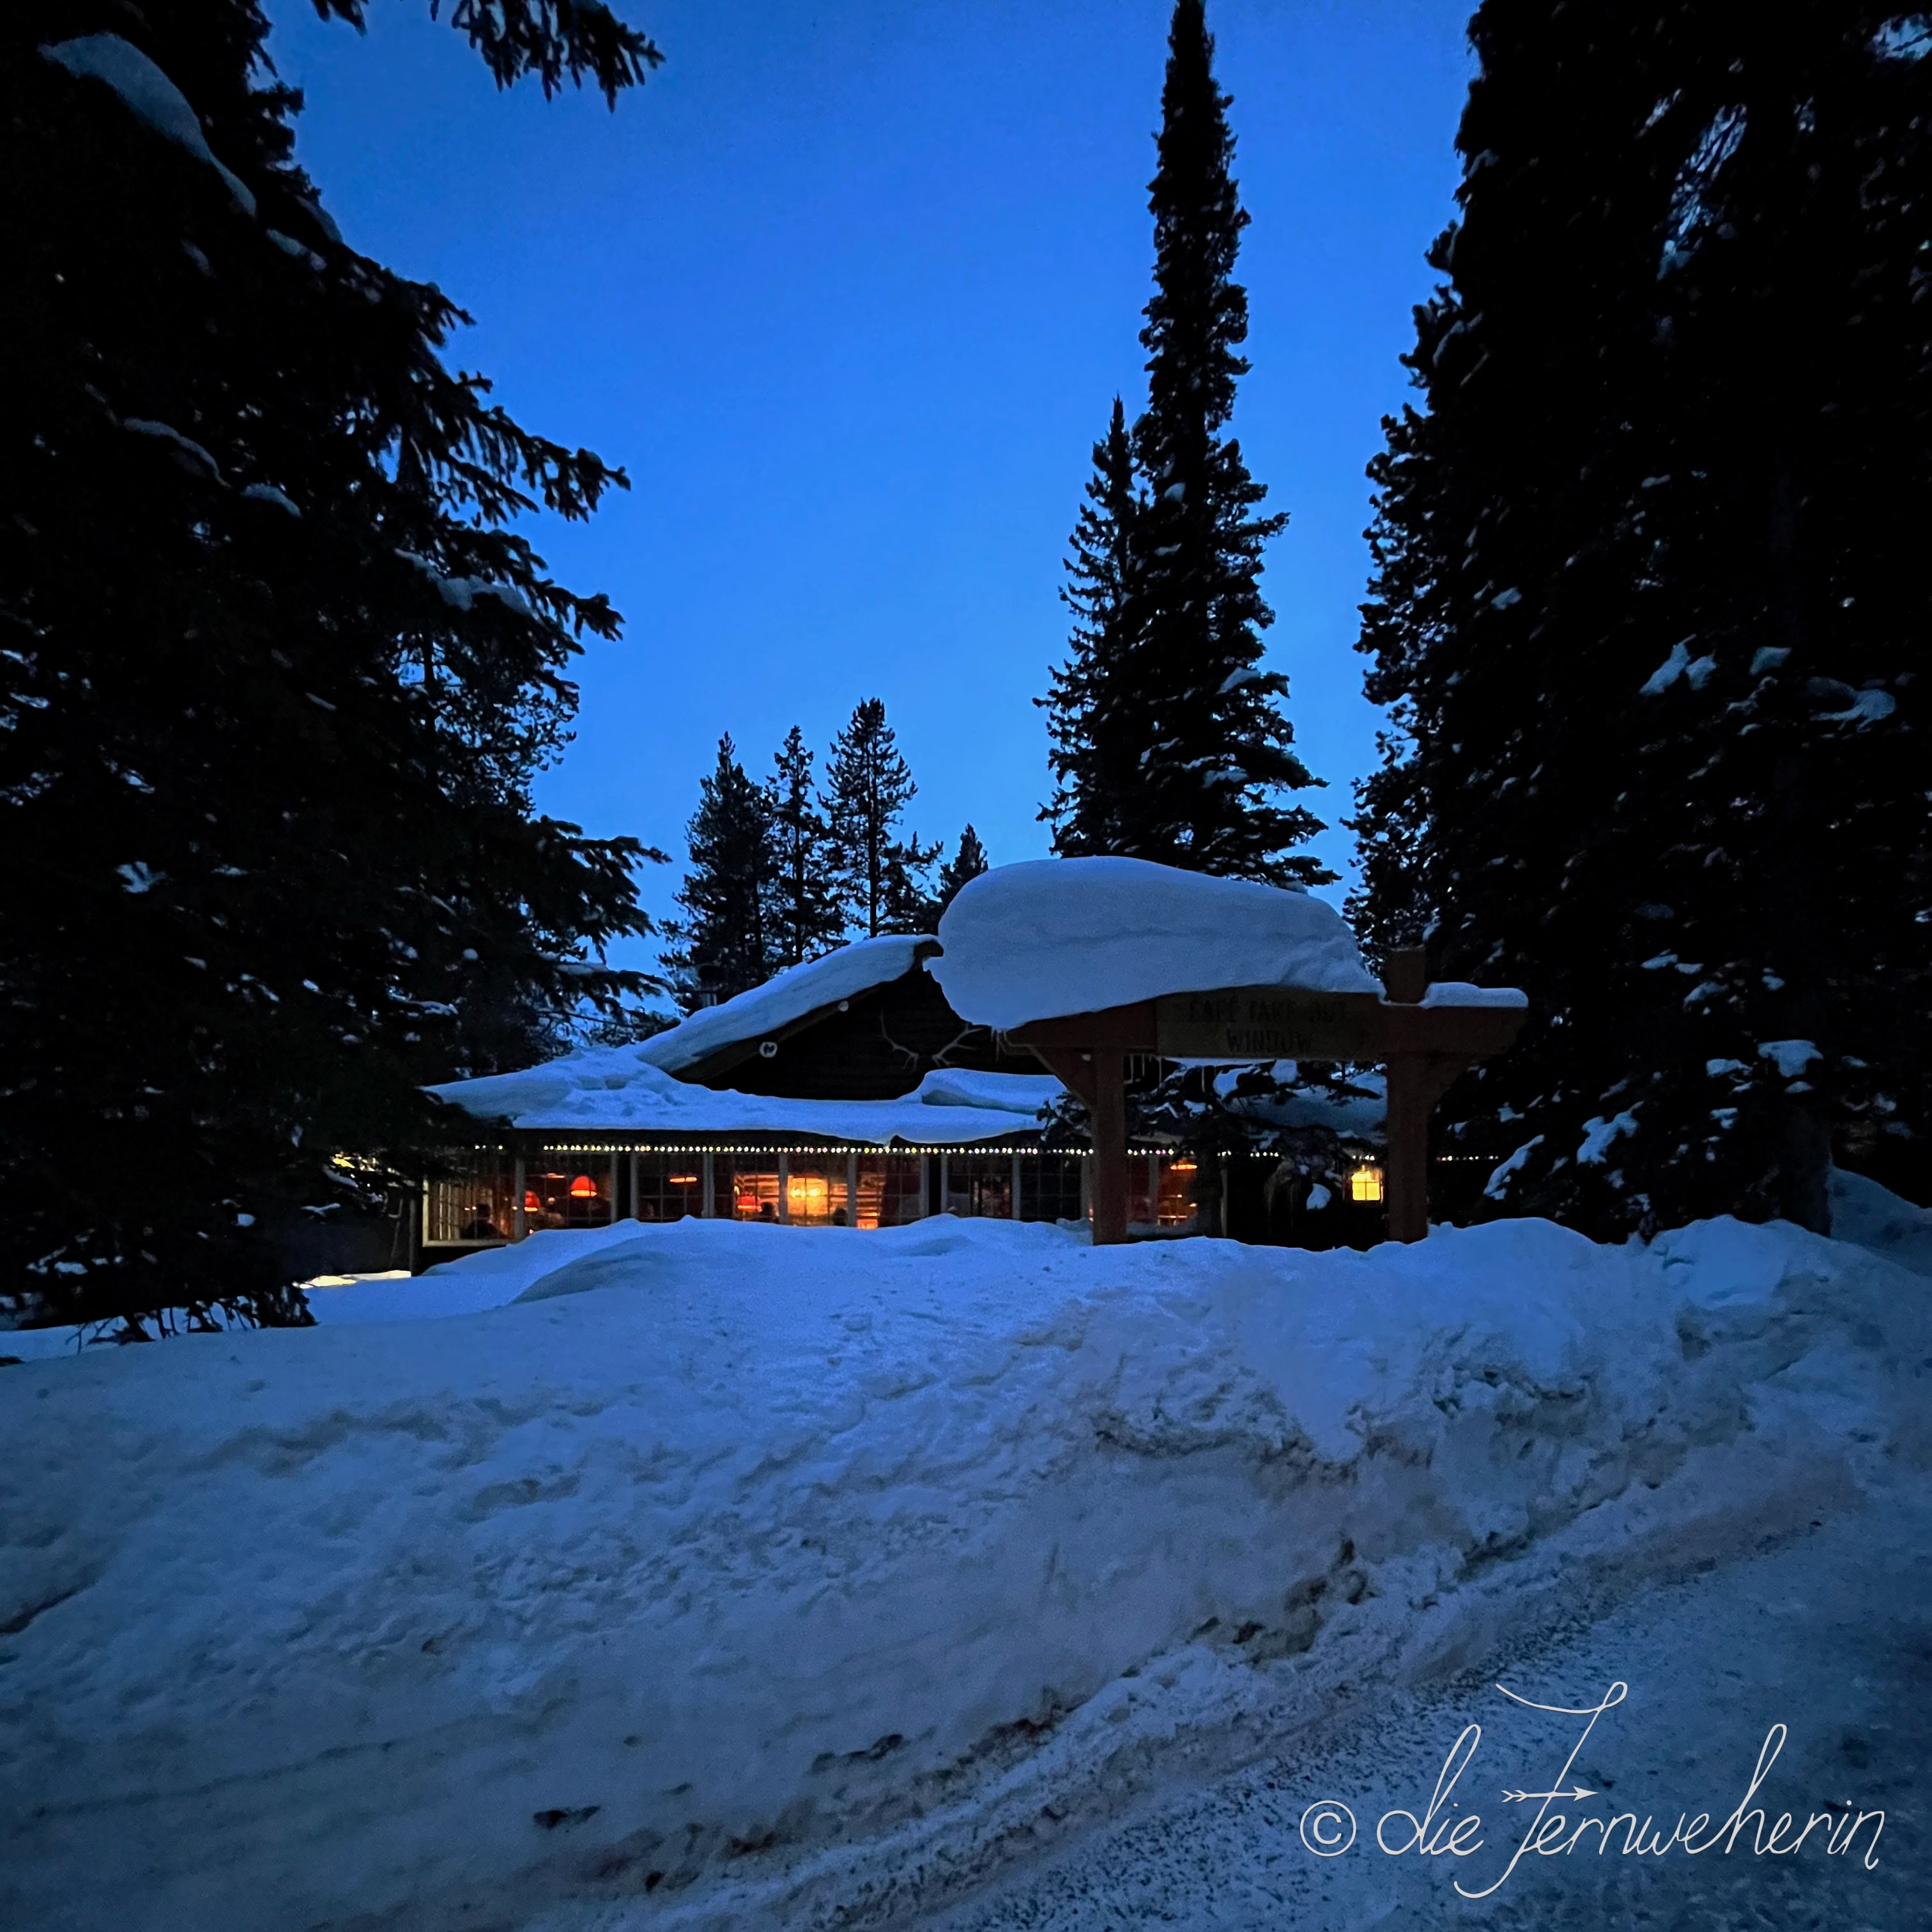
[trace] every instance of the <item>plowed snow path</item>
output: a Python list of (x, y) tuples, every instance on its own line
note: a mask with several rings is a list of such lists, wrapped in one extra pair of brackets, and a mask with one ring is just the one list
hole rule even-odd
[[(1786, 1548), (1642, 1595), (1591, 1629), (1573, 1632), (1440, 1695), (1395, 1700), (1326, 1748), (1270, 1762), (1160, 1803), (927, 1924), (933, 1932), (1105, 1932), (1144, 1927), (1359, 1932), (1378, 1926), (1480, 1924), (1505, 1932), (1819, 1928), (1832, 1932), (1915, 1932), (1926, 1923), (1926, 1786), (1932, 1747), (1932, 1491), (1920, 1478)], [(1533, 1822), (1536, 1804), (1501, 1802), (1502, 1789), (1551, 1790), (1582, 1723), (1513, 1707), (1492, 1688), (1491, 1676), (1537, 1702), (1582, 1707), (1622, 1680), (1630, 1695), (1598, 1721), (1565, 1784), (1594, 1789), (1568, 1816), (1653, 1816), (1666, 1840), (1683, 1813), (1724, 1820), (1740, 1803), (1772, 1726), (1786, 1724), (1789, 1735), (1753, 1802), (1796, 1821), (1834, 1804), (1886, 1814), (1870, 1869), (1870, 1822), (1843, 1856), (1820, 1856), (1818, 1830), (1797, 1856), (1753, 1856), (1754, 1819), (1730, 1851), (1624, 1856), (1624, 1826), (1600, 1856), (1593, 1830), (1568, 1855), (1526, 1854), (1506, 1882), (1479, 1902), (1457, 1896), (1490, 1885)], [(1423, 1814), (1450, 1748), (1469, 1723), (1484, 1727), (1474, 1755), (1436, 1820), (1480, 1812), (1483, 1849), (1466, 1858), (1386, 1856), (1374, 1843), (1377, 1821), (1394, 1807)], [(1306, 1808), (1324, 1797), (1346, 1802), (1359, 1823), (1354, 1846), (1334, 1858), (1312, 1856), (1298, 1833)], [(1386, 1842), (1409, 1834), (1395, 1820)]]

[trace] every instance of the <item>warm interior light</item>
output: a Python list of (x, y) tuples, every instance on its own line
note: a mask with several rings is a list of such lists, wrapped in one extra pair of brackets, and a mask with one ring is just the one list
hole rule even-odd
[(572, 1199), (586, 1199), (595, 1198), (598, 1193), (597, 1184), (592, 1178), (586, 1175), (578, 1175), (572, 1182), (569, 1192)]
[(788, 1178), (788, 1205), (790, 1214), (808, 1216), (824, 1215), (826, 1211), (829, 1201), (829, 1186), (826, 1177), (813, 1175), (793, 1175)]
[(526, 1190), (524, 1202), (524, 1210), (526, 1214), (541, 1214), (543, 1210), (543, 1203), (538, 1192), (533, 1190)]
[(667, 1184), (674, 1186), (687, 1186), (698, 1185), (699, 1177), (694, 1174), (674, 1174), (668, 1177)]
[(1190, 1159), (1183, 1158), (1174, 1160), (1170, 1165), (1170, 1172), (1176, 1173), (1191, 1173), (1196, 1171), (1196, 1163)]
[(1373, 1165), (1364, 1165), (1352, 1170), (1348, 1178), (1349, 1196), (1352, 1201), (1360, 1202), (1379, 1202), (1384, 1199), (1384, 1180), (1382, 1169)]

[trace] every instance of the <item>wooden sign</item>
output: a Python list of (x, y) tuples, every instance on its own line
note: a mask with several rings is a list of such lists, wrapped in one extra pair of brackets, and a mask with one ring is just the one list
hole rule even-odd
[(1234, 1062), (1303, 1058), (1379, 1063), (1387, 1069), (1386, 1178), (1390, 1236), (1397, 1241), (1420, 1240), (1427, 1233), (1427, 1131), (1430, 1110), (1467, 1065), (1510, 1045), (1527, 1016), (1520, 1004), (1426, 1004), (1428, 976), (1420, 951), (1393, 951), (1384, 962), (1390, 998), (1268, 986), (1176, 994), (1116, 1007), (1038, 1021), (1013, 1030), (1011, 1040), (1030, 1048), (1090, 1109), (1089, 1132), (1094, 1150), (1093, 1238), (1096, 1246), (1124, 1241), (1127, 1234), (1128, 1165), (1124, 1074), (1125, 1057), (1152, 1052), (1162, 1058)]
[(1375, 994), (1330, 994), (1297, 988), (1261, 986), (1168, 995), (1154, 1000), (1155, 1051), (1162, 1058), (1259, 1061), (1286, 1058), (1372, 1061), (1382, 1057), (1383, 1001)]

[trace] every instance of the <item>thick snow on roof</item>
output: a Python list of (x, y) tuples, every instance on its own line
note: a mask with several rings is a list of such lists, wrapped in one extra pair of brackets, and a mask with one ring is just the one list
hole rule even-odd
[[(1599, 1594), (1852, 1511), (1864, 1485), (1904, 1481), (1922, 1435), (1923, 1296), (1888, 1262), (1786, 1225), (1719, 1221), (1610, 1247), (1533, 1219), (1435, 1232), (1422, 1244), (1316, 1254), (1197, 1239), (1100, 1248), (1052, 1226), (943, 1219), (874, 1234), (700, 1221), (548, 1235), (401, 1282), (317, 1292), (318, 1327), (203, 1334), (0, 1369), (0, 1617), (8, 1635), (5, 1893), (20, 1926), (447, 1924), (475, 1915), (518, 1927), (657, 1923), (639, 1902), (586, 1894), (594, 1872), (666, 1873), (680, 1925), (876, 1923), (878, 1900), (914, 1898), (933, 1917), (1040, 1838), (1042, 1808), (1079, 1818), (1363, 1706), (1362, 1687), (1466, 1666)], [(434, 1319), (368, 1321), (405, 1292)], [(1290, 1810), (1329, 1787), (1317, 1762)], [(194, 1829), (218, 1791), (224, 1829)]]
[(520, 1129), (646, 1131), (659, 1133), (773, 1133), (828, 1138), (883, 1145), (899, 1142), (963, 1143), (1022, 1131), (1059, 1090), (1059, 1082), (1048, 1076), (934, 1071), (911, 1094), (893, 1100), (809, 1100), (754, 1095), (688, 1084), (649, 1063), (644, 1056), (656, 1040), (639, 1046), (586, 1049), (522, 1072), (444, 1084), (429, 1090), (480, 1120), (508, 1119)]
[(644, 1042), (640, 1051), (648, 1064), (676, 1073), (728, 1047), (762, 1037), (818, 1010), (900, 978), (913, 968), (918, 946), (934, 943), (929, 935), (881, 937), (856, 941), (828, 954), (781, 973), (763, 985), (690, 1016), (679, 1025)]
[(1382, 988), (1363, 963), (1352, 932), (1332, 907), (1308, 894), (1188, 872), (1126, 857), (1030, 861), (993, 869), (971, 881), (952, 902), (940, 922), (943, 953), (928, 964), (954, 1008), (967, 1020), (1005, 1030), (1034, 1020), (1112, 1007), (1175, 992), (1252, 985), (1289, 986), (1329, 992), (1380, 992)]

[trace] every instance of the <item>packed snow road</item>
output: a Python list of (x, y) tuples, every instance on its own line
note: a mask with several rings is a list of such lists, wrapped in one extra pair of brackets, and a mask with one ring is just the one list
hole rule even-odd
[[(699, 1222), (542, 1238), (412, 1282), (374, 1282), (318, 1299), (322, 1328), (50, 1356), (58, 1338), (16, 1338), (0, 1393), (0, 1913), (34, 1928), (607, 1928), (910, 1924), (947, 1912), (1063, 1913), (1065, 1874), (1202, 1806), (1239, 1820), (1243, 1766), (1292, 1762), (1280, 1799), (1347, 1796), (1330, 1748), (1352, 1712), (1393, 1723), (1414, 1697), (1571, 1622), (1785, 1538), (1796, 1562), (1926, 1467), (1927, 1319), (1922, 1218), (1854, 1190), (1844, 1218), (1865, 1245), (1718, 1221), (1623, 1250), (1522, 1221), (1359, 1256), (1251, 1250), (1199, 1240), (1096, 1250), (1062, 1230), (940, 1221), (866, 1236)], [(1282, 1868), (1280, 1883), (1325, 1885), (1342, 1915), (1426, 1881), (1355, 1851)], [(1254, 1916), (1261, 1864), (1226, 1857), (1187, 1912)], [(1129, 1858), (1129, 1886), (1185, 1886), (1178, 1868)], [(1415, 1751), (1446, 1750), (1431, 1715)], [(1864, 1784), (1816, 1794), (1868, 1804)]]
[[(1927, 1923), (1927, 1774), (1932, 1767), (1932, 1495), (1922, 1480), (1890, 1486), (1882, 1502), (1828, 1522), (1783, 1550), (1647, 1592), (1590, 1628), (1496, 1656), (1493, 1671), (1427, 1695), (1394, 1694), (1286, 1755), (1155, 1804), (1020, 1871), (965, 1907), (923, 1921), (932, 1932), (1124, 1932), (1141, 1927), (1347, 1932), (1382, 1926), (1470, 1925), (1518, 1932), (1756, 1932), (1761, 1927), (1838, 1932), (1917, 1932)], [(1544, 1807), (1504, 1793), (1561, 1787), (1591, 1794)], [(1567, 1719), (1514, 1706), (1496, 1683), (1524, 1698), (1579, 1712)], [(1622, 1683), (1628, 1695), (1590, 1725), (1587, 1712)], [(1547, 1833), (1546, 1850), (1522, 1849), (1534, 1827)], [(1472, 1814), (1481, 1824), (1450, 1844)]]

